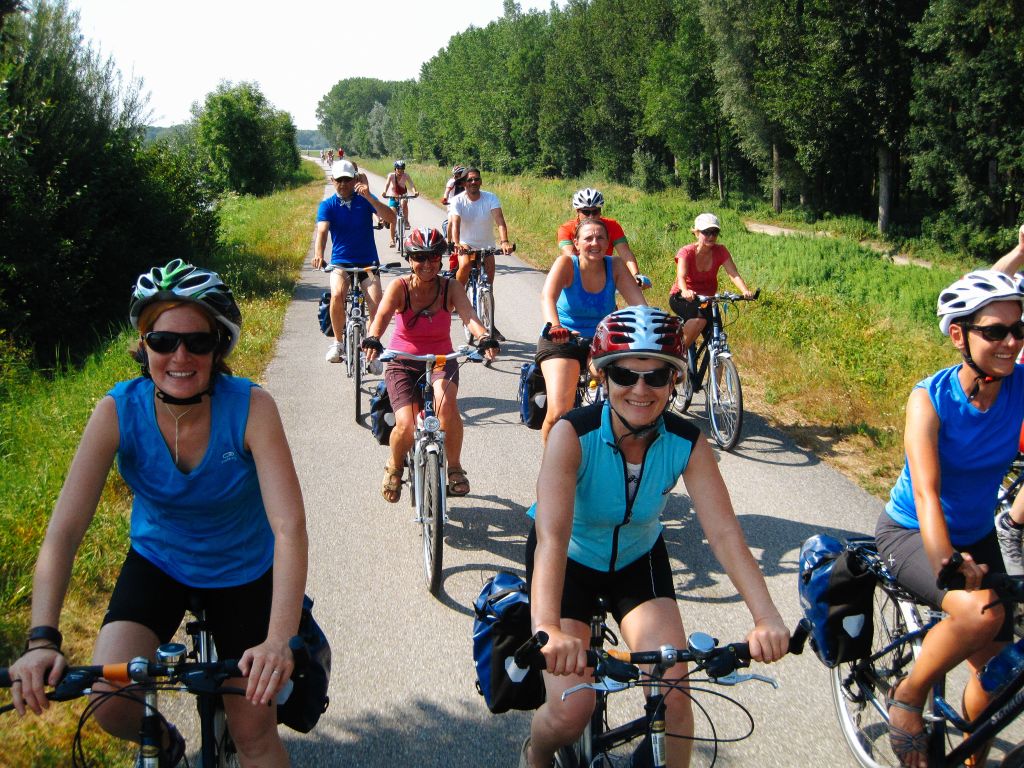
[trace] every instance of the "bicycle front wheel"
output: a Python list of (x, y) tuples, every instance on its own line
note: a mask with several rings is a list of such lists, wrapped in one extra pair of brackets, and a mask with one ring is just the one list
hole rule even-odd
[(489, 288), (484, 288), (479, 291), (477, 303), (477, 313), (480, 319), (481, 323), (486, 329), (488, 335), (493, 336), (495, 324), (494, 319), (494, 299), (493, 294)]
[[(474, 310), (479, 315), (478, 299), (479, 297), (478, 284), (473, 274), (471, 273), (469, 281), (466, 287), (468, 296), (470, 303)], [(467, 343), (473, 343), (473, 334), (469, 326), (464, 324), (463, 327), (464, 333)]]
[(430, 593), (436, 596), (440, 590), (442, 570), (444, 519), (444, 504), (442, 496), (443, 467), (438, 453), (428, 452), (425, 456), (423, 471), (423, 506), (420, 512), (425, 576)]
[[(913, 650), (909, 642), (899, 644), (888, 653), (875, 660), (839, 664), (830, 670), (833, 699), (842, 732), (848, 746), (859, 764), (865, 768), (894, 768), (900, 764), (890, 747), (885, 699), (890, 686), (905, 673), (913, 658)], [(872, 654), (885, 647), (908, 631), (898, 602), (880, 586), (875, 589), (873, 617), (874, 631)]]
[(396, 217), (396, 246), (399, 256), (404, 257), (405, 255), (405, 247), (406, 225), (404, 218), (399, 211)]
[(362, 379), (365, 363), (361, 346), (364, 332), (362, 326), (358, 326), (349, 334), (353, 341), (351, 345), (354, 362), (355, 397), (354, 418), (357, 424), (361, 423), (362, 383)]
[(686, 349), (687, 370), (684, 379), (680, 386), (678, 391), (673, 400), (672, 407), (681, 414), (686, 412), (691, 404), (694, 391), (694, 380), (697, 376), (696, 357), (693, 345)]
[(736, 446), (740, 436), (743, 414), (742, 393), (739, 375), (732, 358), (718, 356), (714, 360), (708, 375), (706, 398), (708, 417), (714, 439), (723, 450), (730, 450)]

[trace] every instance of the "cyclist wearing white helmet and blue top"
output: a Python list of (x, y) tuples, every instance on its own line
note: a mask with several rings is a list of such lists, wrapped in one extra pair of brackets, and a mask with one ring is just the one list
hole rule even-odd
[[(571, 411), (550, 430), (537, 485), (537, 502), (528, 512), (535, 522), (527, 541), (526, 564), (533, 628), (550, 636), (544, 648), (546, 702), (536, 713), (520, 754), (519, 768), (548, 768), (557, 749), (574, 741), (588, 724), (595, 704), (593, 691), (582, 691), (562, 700), (562, 691), (593, 678), (585, 675), (590, 623), (599, 596), (604, 598), (627, 646), (633, 650), (656, 648), (664, 644), (686, 648), (686, 636), (679, 610), (661, 520), (671, 490), (682, 477), (707, 541), (749, 609), (755, 625), (747, 636), (753, 658), (769, 663), (787, 652), (789, 635), (745, 540), (711, 449), (697, 426), (667, 410), (675, 382), (686, 373), (679, 319), (657, 308), (633, 306), (615, 311), (600, 322), (592, 343), (592, 359), (606, 381), (608, 400)], [(693, 731), (693, 714), (682, 668), (665, 700), (666, 733), (679, 737), (667, 739), (667, 766), (677, 768), (689, 765)]]
[[(169, 641), (179, 627), (192, 595), (201, 594), (220, 657), (237, 659), (245, 677), (225, 684), (245, 689), (245, 696), (224, 696), (229, 729), (244, 764), (286, 767), (288, 758), (276, 729), (276, 708), (268, 705), (290, 676), (294, 663), (288, 642), (297, 631), (306, 575), (307, 541), (302, 496), (280, 418), (272, 397), (249, 380), (231, 376), (225, 359), (238, 342), (242, 318), (231, 292), (216, 273), (175, 260), (140, 276), (132, 290), (130, 320), (140, 334), (135, 358), (142, 364), (142, 376), (116, 385), (97, 405), (87, 425), (50, 521), (36, 566), (32, 597), (32, 625), (23, 655), (10, 668), (14, 706), (21, 715), (28, 709), (38, 714), (48, 706), (43, 686), (57, 684), (65, 667), (59, 620), (77, 549), (93, 517), (113, 460), (133, 495), (129, 548), (94, 647), (93, 664), (109, 664), (140, 656), (153, 659), (158, 645)], [(120, 739), (139, 741), (142, 701), (125, 692), (93, 703), (100, 726)], [(182, 760), (186, 745), (174, 725), (164, 728), (160, 766), (175, 766)], [(101, 697), (110, 685), (103, 683), (94, 689)]]
[[(331, 165), (331, 177), (336, 191), (320, 203), (317, 215), (317, 226), (312, 267), (319, 270), (325, 262), (326, 235), (330, 232), (332, 244), (330, 263), (336, 266), (374, 266), (380, 263), (374, 239), (373, 213), (393, 227), (396, 219), (394, 211), (371, 194), (366, 183), (360, 180), (357, 168), (349, 160), (338, 160)], [(330, 278), (331, 292), (329, 311), (333, 328), (345, 328), (345, 297), (348, 291), (349, 275), (342, 271), (333, 271)], [(363, 278), (368, 314), (372, 321), (382, 294), (379, 275), (373, 274)], [(326, 355), (327, 362), (336, 363), (342, 360), (343, 351), (341, 342), (337, 340), (330, 345)]]
[[(902, 586), (948, 615), (924, 636), (921, 652), (908, 677), (898, 681), (888, 695), (891, 747), (903, 765), (926, 765), (923, 705), (933, 682), (965, 660), (972, 671), (962, 697), (967, 720), (978, 715), (990, 700), (976, 675), (1012, 636), (1011, 613), (1002, 607), (993, 591), (979, 588), (983, 573), (1005, 571), (992, 516), (1001, 480), (1016, 454), (1024, 411), (1024, 367), (1015, 363), (1024, 342), (1024, 278), (995, 270), (977, 270), (942, 290), (936, 303), (940, 329), (960, 352), (963, 362), (935, 373), (917, 384), (908, 400), (904, 443), (907, 460), (875, 529), (876, 543), (888, 569)], [(943, 591), (936, 586), (937, 573), (957, 551), (964, 557), (959, 572), (966, 578), (966, 589)], [(969, 764), (984, 765), (987, 748)]]

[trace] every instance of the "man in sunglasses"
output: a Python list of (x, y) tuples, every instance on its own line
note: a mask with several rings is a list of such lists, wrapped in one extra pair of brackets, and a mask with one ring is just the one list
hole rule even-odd
[[(373, 214), (394, 227), (396, 218), (394, 210), (374, 197), (353, 163), (346, 160), (339, 160), (332, 164), (331, 177), (335, 192), (320, 203), (317, 215), (317, 226), (312, 267), (319, 270), (325, 263), (325, 247), (329, 231), (332, 244), (330, 263), (336, 266), (377, 266), (379, 261), (374, 238)], [(349, 284), (349, 274), (339, 270), (330, 273), (331, 297), (329, 311), (333, 328), (340, 329), (345, 327), (345, 299)], [(368, 274), (363, 280), (369, 316), (371, 323), (382, 295), (379, 274)], [(342, 343), (337, 340), (330, 345), (326, 355), (327, 363), (337, 363), (343, 360)]]
[(610, 256), (614, 253), (621, 258), (640, 287), (645, 289), (651, 286), (651, 280), (640, 273), (636, 258), (631, 249), (623, 229), (616, 220), (601, 216), (604, 200), (603, 194), (595, 188), (579, 189), (573, 196), (572, 203), (576, 216), (559, 226), (557, 234), (558, 246), (561, 254), (569, 257), (579, 255), (575, 247), (575, 239), (576, 229), (581, 221), (587, 218), (599, 218), (604, 222), (609, 234), (609, 245), (605, 255)]
[[(480, 169), (468, 168), (465, 177), (465, 190), (451, 199), (448, 226), (451, 242), (456, 243), (458, 258), (457, 280), (465, 287), (468, 282), (471, 266), (469, 253), (478, 249), (495, 247), (493, 228), (497, 227), (500, 240), (500, 246), (503, 253), (510, 254), (513, 249), (499, 199), (495, 194), (481, 189), (482, 179)], [(484, 268), (491, 285), (494, 286), (495, 270), (494, 256), (487, 256), (484, 260)], [(495, 337), (502, 342), (504, 337), (495, 328)]]

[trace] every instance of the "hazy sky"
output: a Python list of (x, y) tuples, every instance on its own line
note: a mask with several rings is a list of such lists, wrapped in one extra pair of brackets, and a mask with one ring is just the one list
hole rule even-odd
[[(387, 2), (317, 2), (302, 0), (280, 3), (232, 0), (70, 0), (71, 7), (79, 10), (81, 33), (104, 55), (113, 57), (124, 76), (142, 78), (152, 114), (148, 124), (165, 126), (189, 120), (191, 103), (200, 101), (222, 81), (257, 81), (264, 95), (277, 108), (290, 112), (298, 129), (316, 129), (316, 104), (338, 80), (351, 77), (371, 77), (387, 80), (416, 79), (422, 64), (444, 47), (451, 35), (472, 25), (483, 26), (502, 15), (502, 0), (391, 0)], [(550, 0), (519, 0), (523, 10), (550, 8)]]

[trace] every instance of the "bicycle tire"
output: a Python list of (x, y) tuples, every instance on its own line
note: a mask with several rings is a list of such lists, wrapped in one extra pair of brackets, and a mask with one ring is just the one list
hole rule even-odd
[(355, 361), (354, 372), (355, 396), (354, 419), (357, 424), (361, 424), (362, 386), (362, 378), (365, 365), (363, 353), (361, 347), (364, 331), (362, 326), (356, 326), (352, 332), (353, 340), (352, 347)]
[(351, 347), (348, 323), (346, 325), (345, 331), (343, 335), (342, 344), (346, 374), (347, 378), (352, 378), (354, 373), (353, 368), (353, 361), (351, 353)]
[(672, 402), (672, 407), (681, 414), (686, 413), (692, 401), (694, 390), (694, 381), (697, 377), (696, 354), (692, 345), (686, 349), (687, 370), (682, 383)]
[(1024, 768), (1024, 742), (1018, 744), (1007, 753), (1000, 764), (1000, 768)]
[(396, 214), (396, 249), (399, 256), (404, 258), (406, 253), (405, 248), (405, 239), (406, 223), (399, 207)]
[(494, 297), (489, 287), (485, 287), (479, 290), (477, 313), (489, 336), (493, 336), (495, 324), (494, 319)]
[[(469, 280), (467, 284), (467, 293), (470, 303), (474, 310), (479, 316), (478, 302), (479, 298), (478, 283), (475, 275), (471, 272)], [(469, 326), (464, 324), (463, 327), (465, 338), (468, 344), (473, 342), (473, 334)]]
[(721, 367), (720, 373), (712, 368), (708, 374), (706, 398), (707, 414), (713, 436), (722, 450), (732, 450), (739, 441), (743, 418), (742, 391), (738, 371), (731, 357), (717, 357), (715, 367)]
[[(841, 730), (849, 748), (859, 765), (865, 768), (893, 768), (900, 763), (890, 748), (887, 722), (876, 709), (875, 701), (884, 708), (884, 700), (890, 687), (903, 673), (912, 660), (913, 652), (909, 643), (904, 643), (872, 662), (866, 661), (841, 663), (830, 670), (832, 696)], [(875, 591), (873, 612), (874, 628), (873, 653), (887, 646), (895, 639), (908, 631), (898, 602), (880, 585)]]
[(444, 508), (441, 483), (445, 481), (442, 476), (443, 468), (438, 452), (427, 452), (424, 458), (423, 481), (423, 507), (420, 511), (425, 576), (430, 594), (436, 596), (440, 591), (443, 557)]

